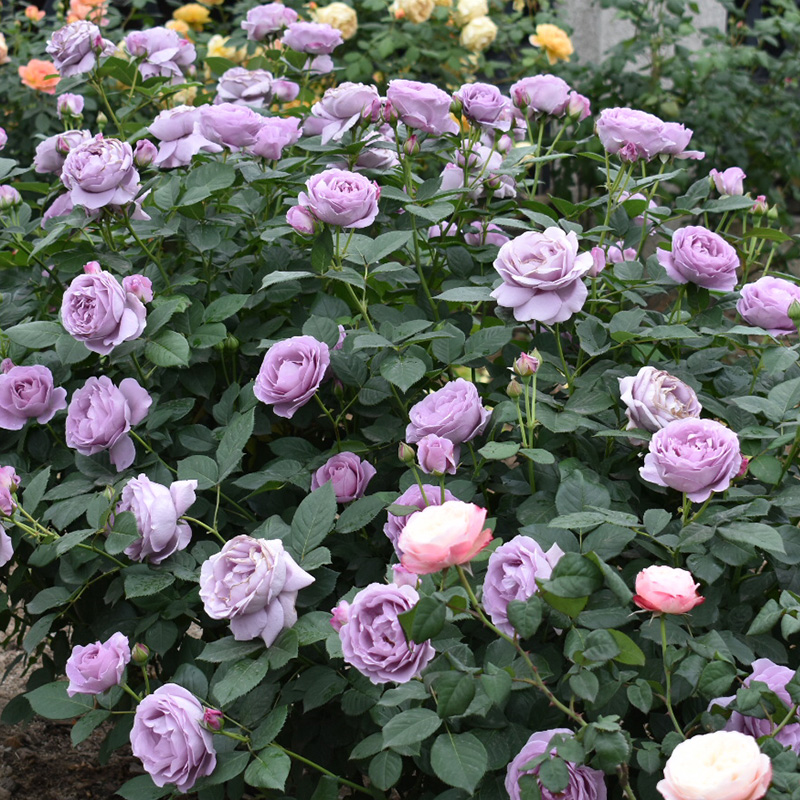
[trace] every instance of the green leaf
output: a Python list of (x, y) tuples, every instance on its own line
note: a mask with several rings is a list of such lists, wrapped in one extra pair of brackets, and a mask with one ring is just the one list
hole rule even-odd
[(203, 313), (203, 323), (218, 323), (226, 320), (241, 310), (250, 297), (250, 295), (242, 294), (229, 294), (218, 298), (210, 303)]
[(213, 692), (219, 703), (224, 706), (255, 688), (267, 674), (269, 667), (268, 653), (264, 653), (257, 659), (244, 659), (233, 664), (222, 679), (213, 688)]
[(543, 607), (542, 600), (534, 595), (526, 601), (510, 601), (507, 610), (508, 620), (523, 639), (533, 636), (541, 624), (543, 615)]
[(178, 472), (177, 476), (179, 480), (197, 480), (199, 490), (209, 489), (219, 483), (219, 469), (216, 462), (208, 456), (202, 455), (194, 455), (184, 459), (180, 460), (177, 465)]
[(71, 365), (79, 363), (87, 359), (92, 354), (83, 342), (77, 340), (68, 334), (62, 334), (55, 343), (56, 354), (63, 365)]
[(45, 492), (51, 471), (49, 464), (39, 471), (31, 480), (26, 483), (23, 493), (23, 502), (25, 510), (31, 515), (35, 515), (36, 509), (42, 499)]
[(164, 330), (153, 340), (146, 343), (145, 350), (145, 355), (155, 366), (164, 367), (188, 366), (191, 353), (188, 341), (182, 334), (172, 330)]
[(282, 792), (291, 767), (291, 758), (276, 747), (268, 747), (255, 755), (253, 760), (246, 769), (244, 778), (246, 783), (257, 788), (274, 789)]
[(645, 662), (645, 655), (639, 646), (627, 635), (615, 629), (609, 629), (609, 632), (614, 639), (620, 651), (618, 655), (614, 656), (614, 660), (620, 663), (633, 666), (644, 666)]
[(157, 800), (168, 795), (172, 794), (173, 788), (169, 784), (163, 787), (158, 787), (153, 783), (152, 778), (147, 774), (139, 775), (125, 782), (115, 793), (127, 800)]
[(254, 428), (254, 416), (255, 410), (252, 408), (245, 413), (236, 415), (228, 424), (217, 451), (217, 462), (219, 469), (218, 481), (221, 481), (236, 468), (242, 456), (243, 451), (249, 440)]
[(359, 263), (374, 264), (385, 260), (387, 256), (403, 248), (412, 241), (413, 235), (412, 231), (390, 231), (373, 238), (366, 236), (354, 241), (348, 249), (347, 260)]
[(207, 787), (218, 785), (228, 782), (243, 772), (250, 759), (250, 753), (241, 751), (225, 752), (217, 754), (217, 763), (211, 775), (201, 778), (194, 787), (201, 792)]
[(343, 512), (336, 523), (336, 530), (341, 533), (351, 533), (364, 527), (370, 522), (389, 504), (378, 495), (369, 495), (360, 498), (349, 504)]
[(94, 730), (111, 717), (111, 712), (104, 709), (94, 709), (78, 719), (72, 727), (70, 733), (71, 742), (74, 747), (87, 739)]
[(67, 696), (68, 682), (64, 681), (45, 684), (24, 695), (36, 713), (48, 719), (71, 719), (82, 715), (94, 707), (94, 697), (90, 695), (77, 694), (72, 697)]
[(482, 743), (471, 733), (455, 734), (446, 733), (437, 737), (431, 750), (431, 765), (436, 775), (445, 783), (472, 793), (488, 768), (488, 755)]
[(546, 465), (555, 463), (555, 459), (552, 453), (546, 450), (539, 448), (524, 448), (519, 451), (519, 453), (533, 462)]
[(454, 671), (449, 671), (437, 675), (434, 684), (436, 695), (438, 715), (442, 718), (457, 716), (464, 714), (475, 696), (476, 691), (475, 680), (472, 675), (462, 673)]
[(495, 705), (502, 706), (510, 694), (513, 681), (512, 677), (505, 669), (501, 669), (489, 663), (486, 668), (486, 672), (480, 676), (482, 686), (485, 692)]
[(276, 284), (292, 281), (317, 277), (314, 272), (302, 271), (273, 271), (263, 278), (261, 286), (262, 290), (270, 287)]
[(446, 607), (445, 603), (433, 597), (427, 596), (421, 598), (411, 610), (400, 615), (399, 618), (408, 639), (417, 643), (422, 643), (434, 637), (441, 631), (446, 619)]
[(403, 712), (391, 718), (383, 727), (383, 740), (384, 748), (399, 747), (415, 744), (422, 741), (439, 729), (442, 723), (441, 719), (434, 711), (423, 708), (414, 708)]
[(385, 791), (392, 787), (400, 778), (402, 773), (402, 757), (393, 751), (385, 751), (379, 753), (373, 757), (370, 763), (368, 772), (370, 780), (379, 790)]
[(519, 443), (511, 442), (491, 442), (478, 449), (479, 454), (486, 460), (504, 460), (512, 457), (518, 453), (520, 449)]
[(266, 718), (251, 735), (250, 740), (250, 746), (254, 749), (258, 750), (267, 747), (275, 739), (282, 729), (287, 718), (288, 712), (288, 706), (281, 706), (269, 713)]
[(144, 570), (138, 570), (138, 565), (127, 569), (124, 574), (125, 597), (134, 598), (151, 596), (162, 592), (174, 583), (176, 576), (167, 572), (157, 572), (145, 566)]
[(653, 702), (653, 693), (649, 683), (639, 678), (636, 683), (627, 687), (627, 695), (629, 702), (644, 713), (649, 713)]
[(208, 198), (213, 192), (230, 187), (236, 179), (236, 171), (231, 165), (220, 162), (212, 162), (194, 168), (189, 173), (185, 182), (186, 190), (179, 203), (180, 207), (190, 206)]
[(288, 544), (295, 552), (301, 561), (308, 552), (320, 544), (334, 527), (337, 508), (336, 499), (332, 483), (327, 482), (304, 498), (296, 510), (292, 519), (291, 530), (288, 539)]
[(644, 512), (643, 520), (645, 528), (647, 532), (654, 536), (658, 534), (668, 525), (672, 518), (670, 514), (663, 509), (650, 509)]
[(726, 540), (752, 548), (758, 548), (772, 554), (785, 555), (783, 540), (779, 532), (769, 525), (763, 523), (747, 522), (735, 522), (718, 528), (719, 534)]
[(457, 288), (449, 289), (435, 296), (433, 299), (451, 302), (468, 303), (473, 303), (488, 302), (492, 301), (491, 292), (491, 288), (486, 286), (465, 286)]
[(41, 590), (27, 605), (27, 611), (31, 614), (38, 615), (48, 610), (62, 605), (67, 602), (72, 593), (65, 587), (61, 586), (53, 586)]
[(722, 661), (712, 661), (703, 668), (698, 685), (698, 689), (702, 696), (709, 698), (716, 698), (724, 695), (731, 685), (736, 676), (737, 672), (736, 668), (733, 664)]
[(538, 776), (540, 781), (544, 787), (554, 794), (562, 793), (566, 789), (569, 784), (570, 778), (566, 763), (560, 758), (551, 756), (551, 758), (543, 762), (539, 769)]
[(44, 349), (53, 346), (64, 331), (61, 325), (55, 322), (37, 321), (16, 325), (3, 331), (13, 343), (35, 350)]
[(415, 383), (424, 377), (426, 370), (426, 365), (421, 359), (401, 353), (392, 353), (380, 363), (380, 373), (382, 377), (405, 392)]
[(565, 553), (559, 560), (554, 569), (549, 580), (542, 582), (542, 587), (548, 592), (556, 596), (566, 598), (580, 598), (590, 596), (603, 585), (603, 575), (600, 569), (588, 558), (575, 553)]
[(768, 599), (765, 604), (761, 607), (756, 617), (751, 624), (746, 635), (749, 636), (765, 634), (769, 633), (774, 626), (785, 612), (774, 599)]
[(262, 641), (237, 641), (230, 635), (216, 641), (207, 643), (201, 653), (197, 656), (198, 660), (214, 663), (221, 663), (240, 659), (265, 647)]

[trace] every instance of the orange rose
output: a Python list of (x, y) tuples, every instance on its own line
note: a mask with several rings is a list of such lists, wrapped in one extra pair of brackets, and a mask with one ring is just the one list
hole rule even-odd
[(535, 34), (528, 37), (531, 45), (544, 49), (549, 63), (553, 64), (560, 60), (569, 61), (574, 49), (570, 39), (566, 32), (555, 25), (546, 23), (537, 25)]
[(53, 95), (56, 91), (56, 87), (60, 79), (56, 69), (53, 63), (49, 61), (36, 59), (31, 59), (27, 65), (18, 67), (18, 73), (21, 79), (22, 83), (32, 89)]
[(37, 22), (41, 20), (45, 17), (45, 11), (38, 9), (35, 5), (30, 5), (25, 8), (24, 13), (29, 20)]
[(105, 0), (70, 0), (69, 9), (68, 21), (89, 20), (99, 24), (107, 24), (107, 20), (103, 17), (105, 10)]

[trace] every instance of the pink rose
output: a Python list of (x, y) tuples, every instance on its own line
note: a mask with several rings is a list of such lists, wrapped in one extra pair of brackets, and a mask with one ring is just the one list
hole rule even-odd
[(670, 614), (682, 614), (687, 613), (696, 606), (703, 603), (705, 599), (697, 593), (698, 585), (689, 571), (662, 565), (654, 565), (643, 570), (636, 576), (634, 601), (640, 608), (651, 611)]
[(398, 547), (402, 552), (401, 564), (419, 575), (434, 573), (451, 566), (467, 563), (492, 540), (492, 531), (483, 527), (487, 511), (473, 504), (453, 500), (437, 506), (428, 506), (412, 516), (405, 525), (398, 542)]

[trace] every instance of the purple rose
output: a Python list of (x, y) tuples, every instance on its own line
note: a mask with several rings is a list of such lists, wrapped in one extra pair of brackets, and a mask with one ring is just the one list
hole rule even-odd
[(800, 287), (787, 280), (770, 276), (765, 276), (752, 283), (745, 284), (740, 291), (740, 297), (736, 307), (738, 312), (747, 323), (764, 329), (774, 336), (794, 334), (797, 330), (795, 323), (789, 316), (789, 308), (793, 302), (800, 302)]
[(304, 134), (309, 135), (321, 135), (323, 145), (332, 140), (339, 141), (346, 132), (361, 122), (376, 122), (380, 114), (381, 100), (377, 90), (374, 86), (358, 83), (347, 82), (326, 90), (320, 101), (314, 104), (304, 126)]
[(302, 235), (308, 236), (313, 235), (316, 229), (316, 221), (309, 211), (303, 207), (298, 205), (290, 208), (287, 212), (287, 222), (294, 230)]
[(83, 455), (93, 455), (107, 449), (112, 463), (120, 472), (131, 465), (135, 457), (135, 447), (129, 434), (130, 428), (144, 419), (152, 402), (150, 395), (132, 378), (125, 378), (117, 388), (107, 376), (89, 378), (82, 388), (75, 391), (69, 406), (66, 423), (66, 444)]
[(65, 666), (65, 672), (70, 681), (66, 693), (71, 697), (76, 694), (97, 695), (121, 683), (125, 667), (131, 660), (131, 651), (127, 637), (118, 631), (105, 642), (98, 641), (86, 646), (75, 646)]
[(539, 114), (557, 117), (562, 117), (566, 113), (570, 99), (570, 86), (562, 79), (556, 76), (548, 74), (544, 74), (524, 78), (510, 86), (510, 95), (514, 105), (522, 111), (527, 117), (532, 118)]
[(695, 392), (690, 386), (666, 372), (651, 366), (643, 366), (636, 375), (619, 379), (621, 400), (625, 405), (628, 422), (627, 429), (638, 428), (653, 432), (660, 430), (674, 420), (700, 416), (702, 409)]
[(129, 143), (99, 135), (94, 138), (74, 146), (67, 155), (62, 168), (61, 179), (68, 191), (73, 205), (83, 205), (87, 210), (95, 210), (108, 206), (124, 206), (134, 201), (140, 189), (139, 176), (133, 161), (133, 151)]
[(574, 91), (570, 91), (568, 101), (566, 112), (567, 116), (579, 122), (583, 120), (591, 115), (591, 104), (588, 98)]
[(213, 153), (221, 152), (223, 148), (199, 133), (197, 129), (203, 107), (194, 107), (182, 105), (161, 112), (147, 130), (161, 142), (154, 166), (169, 168), (189, 165), (193, 156), (201, 151)]
[(509, 98), (504, 96), (496, 86), (480, 82), (469, 84), (464, 84), (452, 97), (461, 103), (463, 115), (471, 122), (483, 129), (497, 130), (506, 132), (510, 130), (512, 122), (512, 116), (510, 112), (511, 102)]
[(718, 234), (700, 226), (687, 226), (676, 231), (673, 236), (671, 252), (660, 248), (656, 249), (658, 260), (672, 280), (683, 284), (690, 282), (713, 291), (731, 291), (735, 288), (737, 280), (736, 271), (740, 262), (735, 249)]
[(691, 139), (692, 131), (677, 123), (666, 123), (655, 115), (629, 108), (619, 107), (604, 110), (600, 113), (596, 125), (597, 134), (607, 152), (611, 154), (619, 154), (622, 160), (632, 162), (641, 159), (650, 160), (657, 155), (664, 154), (680, 157), (701, 158), (704, 154), (685, 150)]
[(197, 123), (197, 132), (208, 140), (236, 152), (242, 149), (250, 148), (255, 144), (262, 122), (263, 118), (249, 107), (226, 102), (215, 105), (202, 106), (200, 117)]
[(407, 585), (401, 586), (372, 583), (357, 593), (347, 610), (346, 619), (338, 630), (345, 661), (354, 667), (374, 684), (392, 682), (405, 683), (418, 676), (436, 654), (429, 642), (415, 643), (407, 640), (399, 619), (400, 615), (412, 609), (418, 603), (419, 595), (415, 589)]
[(253, 154), (265, 158), (275, 160), (282, 158), (284, 148), (294, 145), (299, 139), (301, 134), (300, 127), (300, 119), (296, 117), (265, 117), (257, 134), (255, 143), (250, 149)]
[(295, 602), (299, 591), (314, 582), (314, 578), (298, 566), (279, 540), (256, 539), (245, 535), (239, 535), (227, 542), (219, 553), (206, 560), (201, 567), (200, 584), (200, 596), (206, 612), (212, 619), (229, 619), (231, 632), (236, 640), (243, 641), (261, 637), (268, 648), (272, 645), (282, 630), (293, 626), (297, 620)]
[(138, 297), (124, 288), (110, 272), (100, 270), (96, 262), (89, 262), (86, 266), (86, 273), (73, 279), (63, 295), (61, 310), (61, 320), (66, 331), (74, 338), (84, 343), (89, 350), (105, 355), (109, 354), (118, 344), (138, 338), (144, 330), (146, 323), (146, 309)]
[[(10, 517), (17, 505), (14, 496), (21, 481), (15, 470), (12, 466), (2, 466), (0, 469), (0, 515)], [(9, 548), (9, 544), (4, 542), (3, 555), (5, 556)], [(1, 525), (0, 530), (4, 530)]]
[(475, 200), (491, 192), (499, 199), (516, 197), (516, 184), (512, 176), (496, 172), (501, 169), (503, 159), (501, 154), (495, 150), (480, 143), (474, 144), (466, 142), (455, 153), (456, 162), (446, 164), (441, 176), (441, 191), (451, 191), (461, 189), (466, 185), (471, 199)]
[(649, 444), (649, 452), (645, 457), (644, 465), (639, 471), (643, 479), (654, 484), (672, 488), (685, 493), (692, 502), (704, 502), (713, 493), (727, 490), (740, 468), (742, 460), (738, 436), (719, 422), (694, 417), (671, 422), (654, 434)]
[(278, 32), (288, 25), (297, 21), (298, 15), (294, 10), (278, 2), (256, 6), (247, 12), (246, 20), (241, 23), (241, 27), (246, 31), (248, 39), (252, 41), (261, 41), (271, 34)]
[[(394, 501), (394, 505), (415, 507), (421, 510), (430, 505), (440, 505), (444, 502), (451, 501), (456, 499), (449, 490), (445, 490), (445, 496), (443, 502), (440, 487), (431, 485), (424, 485), (424, 497), (418, 484), (414, 483)], [(401, 534), (409, 520), (418, 512), (413, 512), (404, 516), (395, 515), (387, 511), (387, 521), (383, 529), (386, 536), (391, 542), (400, 557), (401, 553), (397, 550), (397, 543)]]
[(66, 25), (52, 34), (45, 51), (52, 57), (55, 69), (63, 79), (91, 71), (96, 65), (99, 57), (111, 55), (116, 49), (112, 42), (103, 38), (99, 28), (94, 24), (86, 20), (80, 20)]
[(564, 552), (554, 543), (546, 553), (535, 540), (527, 536), (519, 535), (496, 549), (490, 557), (483, 587), (483, 604), (494, 625), (510, 636), (514, 636), (514, 629), (508, 619), (507, 609), (511, 601), (524, 601), (535, 595), (538, 589), (536, 581), (550, 578), (553, 569)]
[[(794, 677), (795, 671), (787, 667), (781, 666), (765, 657), (752, 662), (752, 674), (744, 679), (744, 685), (749, 686), (754, 680), (765, 684), (787, 707), (792, 708), (793, 702), (786, 688), (787, 683)], [(755, 738), (772, 735), (776, 724), (767, 719), (762, 719), (733, 711), (724, 728), (746, 734)], [(790, 747), (796, 754), (800, 754), (800, 722), (794, 722), (786, 725), (774, 738), (785, 747)], [(709, 704), (709, 710), (714, 704), (726, 707), (734, 700), (735, 696), (717, 698)]]
[(54, 388), (53, 374), (47, 367), (38, 365), (30, 366), (14, 366), (9, 358), (2, 362), (0, 374), (0, 428), (8, 430), (20, 430), (29, 420), (35, 417), (40, 424), (45, 424), (51, 420), (57, 411), (66, 408), (66, 390), (62, 388)]
[[(520, 778), (525, 775), (538, 775), (539, 767), (532, 769), (524, 769), (527, 763), (546, 753), (553, 755), (556, 749), (550, 747), (550, 741), (557, 734), (572, 736), (573, 732), (567, 729), (557, 728), (533, 733), (522, 749), (508, 765), (505, 786), (507, 792), (511, 800), (521, 800)], [(606, 800), (607, 792), (602, 771), (567, 761), (566, 765), (569, 776), (569, 782), (565, 790), (555, 795), (538, 780), (542, 800)]]
[(460, 456), (460, 445), (456, 445), (449, 439), (431, 433), (422, 437), (418, 442), (417, 455), (419, 467), (424, 473), (437, 475), (450, 474), (456, 474), (458, 461)]
[[(616, 264), (628, 261), (635, 261), (637, 256), (637, 248), (628, 248), (622, 249), (619, 245), (623, 244), (619, 241), (618, 245), (609, 245), (607, 254), (608, 262)], [(595, 268), (589, 273), (591, 277), (595, 277), (603, 270)]]
[(57, 115), (60, 120), (66, 117), (81, 117), (84, 107), (84, 97), (71, 93), (64, 93), (57, 98)]
[(393, 168), (399, 164), (396, 148), (394, 131), (387, 125), (382, 125), (378, 131), (369, 131), (359, 139), (364, 148), (359, 152), (356, 164), (357, 169), (379, 170), (384, 171)]
[(0, 209), (8, 209), (22, 204), (22, 198), (18, 190), (14, 187), (10, 185), (0, 185)]
[(446, 384), (442, 388), (429, 394), (411, 408), (409, 412), (410, 421), (406, 429), (406, 440), (410, 443), (417, 443), (425, 436), (432, 434), (449, 439), (454, 445), (469, 441), (483, 433), (490, 420), (491, 412), (482, 405), (476, 386), (463, 378), (459, 378)]
[(133, 754), (140, 760), (156, 786), (162, 787), (169, 783), (175, 784), (182, 794), (191, 790), (199, 778), (210, 775), (217, 764), (212, 733), (202, 727), (204, 713), (202, 705), (190, 692), (174, 683), (167, 683), (143, 699), (136, 708), (130, 739)]
[(243, 67), (233, 67), (221, 75), (217, 85), (217, 92), (214, 104), (228, 103), (256, 108), (268, 107), (272, 100), (274, 92), (273, 85), (273, 75), (269, 71), (262, 69), (249, 70)]
[(550, 227), (541, 232), (528, 231), (501, 246), (493, 266), (504, 282), (491, 293), (500, 306), (513, 309), (514, 317), (519, 321), (536, 321), (549, 325), (567, 320), (582, 308), (588, 294), (582, 279), (593, 267), (594, 261), (591, 252), (578, 254), (578, 239), (574, 232), (567, 233), (557, 227)]
[(144, 303), (150, 303), (153, 299), (152, 283), (150, 279), (140, 274), (133, 274), (123, 278), (122, 285), (125, 291), (132, 294)]
[(284, 79), (273, 79), (273, 85), (274, 99), (282, 103), (290, 102), (294, 100), (299, 96), (300, 88), (299, 84), (293, 81)]
[(510, 241), (510, 238), (500, 227), (493, 223), (488, 223), (484, 220), (472, 224), (472, 228), (477, 228), (477, 231), (468, 230), (464, 232), (464, 239), (467, 244), (475, 246), (486, 245), (492, 245), (498, 248)]
[(127, 35), (124, 41), (125, 47), (129, 54), (138, 61), (138, 69), (144, 80), (154, 77), (170, 78), (171, 85), (180, 84), (185, 81), (184, 73), (195, 61), (196, 51), (193, 43), (173, 30), (163, 27), (156, 27), (145, 30), (135, 31)]
[(460, 127), (451, 116), (450, 111), (452, 100), (451, 96), (433, 84), (401, 79), (390, 81), (386, 94), (386, 107), (384, 111), (385, 118), (395, 116), (407, 127), (429, 133), (438, 136), (458, 133)]
[(288, 47), (298, 52), (308, 53), (312, 55), (325, 55), (329, 54), (344, 41), (341, 32), (327, 23), (305, 22), (291, 22), (281, 40), (284, 46)]
[(131, 479), (122, 490), (121, 501), (117, 506), (117, 514), (128, 510), (134, 514), (140, 537), (124, 550), (125, 554), (135, 561), (148, 561), (153, 564), (159, 564), (175, 552), (186, 548), (191, 540), (191, 529), (188, 523), (179, 519), (196, 500), (197, 480), (174, 481), (169, 487), (153, 482), (143, 473), (136, 478)]
[(322, 381), (330, 364), (330, 352), (327, 345), (310, 336), (303, 335), (289, 338), (273, 345), (266, 352), (253, 389), (256, 398), (273, 407), (274, 412), (281, 417), (290, 418), (313, 397)]
[(134, 161), (137, 167), (141, 168), (145, 168), (151, 164), (158, 157), (158, 150), (154, 144), (147, 139), (140, 139), (136, 144), (134, 151)]
[(314, 472), (311, 481), (311, 491), (317, 489), (326, 483), (331, 482), (338, 502), (346, 503), (363, 496), (367, 486), (376, 473), (376, 469), (368, 461), (362, 461), (358, 456), (351, 452), (343, 452), (333, 456), (321, 467)]
[(380, 188), (377, 183), (357, 173), (333, 168), (312, 176), (306, 183), (306, 192), (301, 192), (298, 197), (299, 205), (307, 208), (314, 217), (321, 222), (346, 228), (367, 228), (373, 223), (378, 213), (378, 201), (380, 197)]
[(740, 196), (744, 194), (743, 180), (747, 177), (742, 169), (738, 167), (731, 167), (721, 172), (715, 169), (711, 169), (709, 175), (713, 182), (717, 190), (721, 195), (734, 196)]
[(66, 156), (72, 148), (84, 142), (94, 140), (89, 130), (69, 130), (63, 133), (50, 136), (37, 145), (35, 152), (33, 166), (35, 171), (41, 173), (49, 173), (60, 176)]

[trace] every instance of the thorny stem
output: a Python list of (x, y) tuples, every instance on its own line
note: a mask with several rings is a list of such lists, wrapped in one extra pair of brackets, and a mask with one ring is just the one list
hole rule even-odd
[(676, 730), (683, 739), (687, 738), (679, 724), (672, 708), (671, 693), (671, 671), (667, 663), (667, 647), (666, 624), (666, 618), (664, 614), (660, 615), (660, 624), (662, 648), (662, 653), (665, 676), (665, 702), (668, 714)]

